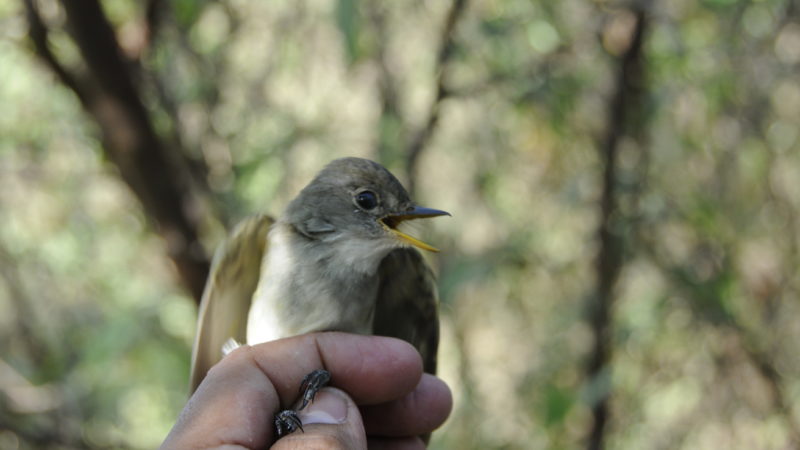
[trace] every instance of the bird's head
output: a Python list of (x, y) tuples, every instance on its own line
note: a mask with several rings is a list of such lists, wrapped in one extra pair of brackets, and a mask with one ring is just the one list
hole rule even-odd
[(289, 205), (282, 219), (304, 235), (312, 239), (331, 242), (347, 240), (373, 244), (380, 247), (397, 247), (405, 245), (412, 245), (425, 250), (439, 251), (433, 247), (399, 230), (398, 225), (409, 220), (449, 215), (444, 211), (421, 207), (413, 203), (404, 187), (390, 172), (379, 164), (369, 160), (351, 157), (333, 160), (311, 181)]

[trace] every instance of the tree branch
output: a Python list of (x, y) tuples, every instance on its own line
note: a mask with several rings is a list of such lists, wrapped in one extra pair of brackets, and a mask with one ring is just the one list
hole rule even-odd
[(599, 149), (604, 165), (600, 206), (600, 220), (597, 235), (599, 250), (595, 263), (596, 286), (590, 309), (589, 319), (594, 339), (594, 346), (587, 370), (587, 379), (594, 384), (603, 381), (598, 397), (591, 406), (594, 419), (587, 446), (590, 450), (603, 449), (609, 413), (610, 385), (610, 364), (612, 356), (612, 310), (614, 299), (614, 289), (623, 265), (623, 237), (619, 230), (620, 220), (625, 220), (619, 217), (618, 176), (617, 157), (620, 138), (638, 132), (632, 124), (634, 113), (642, 97), (643, 83), (643, 68), (642, 45), (648, 18), (642, 9), (636, 9), (635, 13), (635, 24), (628, 47), (620, 59), (615, 91), (610, 106), (609, 120), (605, 138)]
[(38, 55), (79, 98), (84, 108), (100, 127), (106, 156), (115, 164), (121, 176), (134, 193), (166, 242), (168, 254), (174, 263), (184, 284), (199, 303), (209, 266), (208, 258), (198, 239), (199, 217), (196, 198), (192, 194), (191, 185), (174, 151), (156, 134), (133, 78), (131, 65), (123, 56), (114, 32), (97, 0), (62, 0), (71, 34), (88, 68), (80, 83), (65, 70), (49, 49), (47, 42), (47, 29), (30, 0), (26, 0), (30, 34)]
[(161, 27), (160, 26), (163, 20), (165, 6), (162, 0), (147, 0), (145, 8), (145, 33), (146, 37), (145, 42), (145, 47), (150, 47), (155, 40)]
[(378, 91), (381, 108), (378, 120), (378, 139), (374, 153), (379, 161), (387, 166), (406, 146), (407, 137), (403, 114), (400, 107), (398, 83), (394, 73), (391, 68), (387, 48), (389, 38), (386, 21), (385, 3), (380, 2), (368, 2), (365, 4), (367, 11), (367, 16), (375, 33), (375, 60), (378, 70)]
[(50, 49), (48, 42), (48, 29), (39, 13), (38, 8), (33, 0), (25, 0), (23, 1), (29, 26), (28, 35), (34, 47), (34, 51), (38, 56), (53, 72), (64, 85), (74, 92), (81, 102), (85, 102), (85, 94), (74, 74), (70, 73), (57, 59)]
[(449, 66), (455, 46), (454, 37), (454, 31), (467, 6), (467, 0), (454, 0), (448, 13), (442, 32), (441, 42), (436, 61), (435, 71), (437, 75), (436, 82), (436, 94), (430, 105), (426, 119), (418, 130), (414, 133), (411, 141), (406, 151), (406, 168), (409, 191), (413, 196), (416, 186), (416, 176), (418, 159), (428, 144), (439, 119), (441, 102), (449, 96), (449, 92), (446, 86)]

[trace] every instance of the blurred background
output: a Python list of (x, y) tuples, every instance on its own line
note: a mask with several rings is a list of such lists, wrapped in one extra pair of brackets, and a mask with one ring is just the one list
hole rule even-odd
[(796, 0), (611, 1), (595, 0), (413, 0), (390, 2), (355, 0), (103, 0), (0, 0), (0, 448), (151, 448), (161, 443), (185, 401), (197, 303), (214, 249), (235, 221), (255, 212), (277, 213), (332, 158), (351, 155), (377, 159), (401, 178), (421, 204), (448, 210), (454, 217), (420, 224), (417, 233), (444, 251), (429, 258), (439, 274), (442, 312), (441, 375), (454, 390), (455, 412), (431, 442), (433, 448), (688, 448), (782, 449), (800, 447), (800, 310), (798, 272), (800, 185), (800, 3)]

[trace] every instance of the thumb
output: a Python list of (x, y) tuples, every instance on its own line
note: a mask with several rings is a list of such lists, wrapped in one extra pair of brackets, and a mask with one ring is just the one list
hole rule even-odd
[(330, 387), (326, 387), (317, 393), (312, 403), (298, 413), (304, 431), (299, 430), (278, 440), (271, 448), (278, 449), (316, 448), (337, 449), (367, 449), (367, 444), (365, 430), (359, 410), (353, 400), (343, 391)]

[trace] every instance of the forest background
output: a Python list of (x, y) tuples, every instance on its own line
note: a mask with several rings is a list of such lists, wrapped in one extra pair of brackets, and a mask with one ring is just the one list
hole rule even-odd
[(450, 211), (454, 217), (421, 224), (417, 233), (444, 251), (429, 258), (440, 278), (442, 328), (441, 375), (453, 388), (456, 410), (434, 438), (432, 448), (797, 448), (800, 444), (800, 311), (798, 269), (800, 181), (800, 3), (796, 0), (609, 1), (597, 0), (415, 0), (384, 2), (349, 0), (144, 0), (0, 0), (0, 448), (151, 448), (164, 438), (186, 399), (189, 360), (198, 300), (214, 248), (237, 220), (259, 211), (277, 214), (316, 171), (333, 158), (351, 155), (373, 158), (395, 171), (422, 204)]

